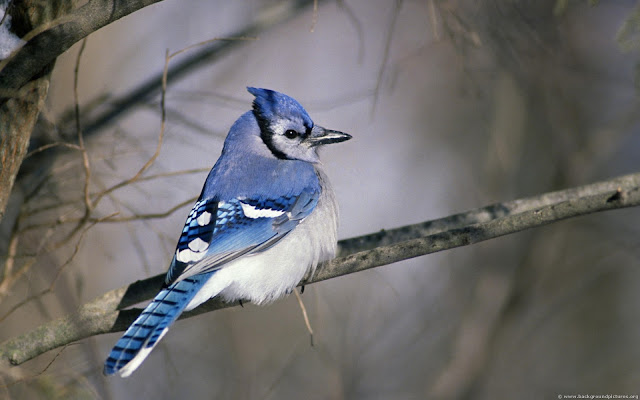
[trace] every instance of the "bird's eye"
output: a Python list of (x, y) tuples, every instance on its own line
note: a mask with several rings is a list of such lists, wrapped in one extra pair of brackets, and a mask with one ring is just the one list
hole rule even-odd
[(284, 134), (288, 139), (293, 139), (299, 136), (298, 132), (292, 129), (288, 129), (290, 130), (286, 130)]

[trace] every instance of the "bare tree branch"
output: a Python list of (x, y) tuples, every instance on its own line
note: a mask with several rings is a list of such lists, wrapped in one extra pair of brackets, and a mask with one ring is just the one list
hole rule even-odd
[(51, 21), (43, 21), (42, 27), (36, 27), (39, 33), (34, 36), (17, 52), (9, 58), (0, 63), (0, 87), (4, 89), (18, 89), (37, 76), (44, 67), (54, 62), (56, 58), (67, 50), (74, 44), (99, 29), (123, 17), (161, 0), (133, 0), (125, 1), (103, 0), (90, 0), (80, 7)]
[[(593, 184), (503, 203), (499, 203), (440, 219), (394, 229), (341, 241), (339, 257), (319, 266), (314, 275), (302, 281), (304, 285), (423, 255), (479, 242), (570, 218), (597, 212), (640, 205), (640, 172)], [(0, 344), (0, 363), (18, 365), (47, 351), (94, 335), (124, 330), (141, 313), (140, 309), (122, 309), (153, 297), (163, 283), (164, 275), (158, 275), (109, 292), (80, 307), (76, 313), (47, 323), (31, 331)], [(237, 304), (229, 304), (213, 299), (190, 312), (183, 314), (182, 319)]]

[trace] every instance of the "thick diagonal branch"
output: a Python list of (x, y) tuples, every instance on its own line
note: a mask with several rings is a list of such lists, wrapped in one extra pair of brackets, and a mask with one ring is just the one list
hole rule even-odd
[[(339, 257), (319, 266), (314, 276), (306, 279), (301, 284), (308, 284), (444, 250), (471, 244), (574, 217), (603, 211), (640, 205), (640, 173), (637, 173), (585, 186), (488, 206), (443, 218), (341, 241)], [(52, 321), (20, 336), (6, 341), (0, 345), (0, 360), (4, 363), (20, 364), (47, 351), (84, 338), (99, 334), (124, 330), (140, 313), (140, 309), (122, 309), (151, 298), (161, 286), (164, 277), (159, 275), (110, 292), (79, 308), (75, 314)], [(206, 312), (235, 305), (213, 299), (181, 317), (186, 318)]]

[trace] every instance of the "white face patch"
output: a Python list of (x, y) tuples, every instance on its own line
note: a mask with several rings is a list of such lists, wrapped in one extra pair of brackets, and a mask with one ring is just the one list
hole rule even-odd
[[(180, 251), (176, 251), (176, 260), (185, 263), (195, 262), (201, 260), (205, 256), (206, 252), (199, 252), (193, 251), (189, 249), (184, 249)], [(200, 240), (202, 242), (207, 244), (199, 239), (194, 239), (189, 245), (190, 248), (192, 243), (196, 241), (196, 240)]]
[(281, 133), (275, 133), (272, 138), (272, 143), (273, 147), (290, 159), (306, 161), (311, 163), (315, 163), (319, 161), (319, 159), (316, 151), (317, 147), (310, 147), (308, 142), (306, 140), (294, 139), (289, 139), (284, 136), (284, 131)]
[(200, 226), (204, 226), (209, 224), (211, 220), (211, 213), (205, 211), (197, 218), (197, 222)]
[(271, 208), (260, 209), (256, 208), (256, 207), (246, 203), (240, 202), (243, 212), (246, 217), (254, 219), (257, 218), (274, 218), (283, 215), (285, 211), (270, 209)]

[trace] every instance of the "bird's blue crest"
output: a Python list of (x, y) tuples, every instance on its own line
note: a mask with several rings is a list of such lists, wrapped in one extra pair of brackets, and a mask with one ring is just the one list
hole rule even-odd
[(295, 116), (301, 118), (304, 125), (309, 128), (313, 127), (313, 122), (309, 115), (299, 102), (289, 96), (279, 92), (267, 89), (251, 87), (247, 87), (248, 91), (255, 96), (253, 104), (253, 109), (256, 115), (259, 120), (270, 120), (275, 117), (288, 118)]

